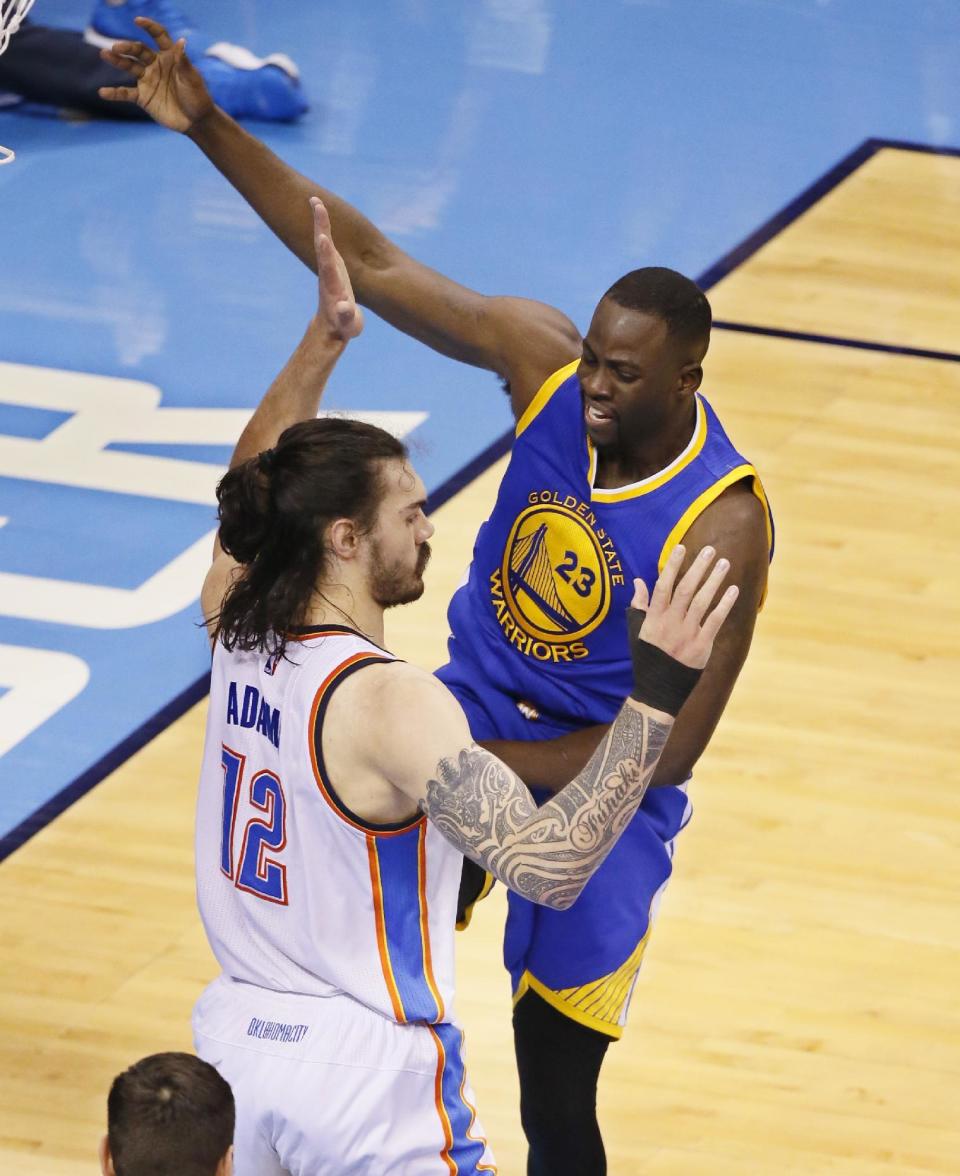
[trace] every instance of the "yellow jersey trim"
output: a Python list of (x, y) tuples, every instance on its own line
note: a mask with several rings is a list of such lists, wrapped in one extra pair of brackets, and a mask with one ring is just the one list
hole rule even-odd
[(773, 532), (769, 504), (761, 480), (754, 469), (751, 489), (760, 501), (764, 509), (767, 536), (768, 546), (768, 551), (773, 547)]
[[(736, 467), (717, 481), (693, 501), (667, 536), (658, 560), (658, 569), (661, 573), (670, 554), (683, 537), (696, 518), (730, 486), (746, 478), (751, 478), (751, 490), (763, 505), (768, 545), (768, 550), (772, 547), (773, 534), (769, 504), (755, 467), (750, 464), (744, 464)], [(761, 609), (766, 599), (767, 591), (765, 586), (760, 603)]]
[(595, 488), (597, 453), (591, 441), (587, 437), (588, 457), (588, 480), (591, 490), (591, 500), (601, 502), (617, 502), (635, 498), (655, 491), (678, 474), (700, 455), (706, 441), (708, 431), (707, 416), (698, 394), (696, 400), (697, 415), (693, 436), (684, 451), (672, 462), (660, 472), (640, 481), (624, 487), (608, 488)]
[(647, 931), (627, 960), (612, 972), (596, 980), (578, 986), (557, 990), (549, 988), (527, 970), (522, 975), (514, 996), (514, 1006), (527, 991), (533, 991), (562, 1014), (577, 1022), (617, 1040), (623, 1035), (625, 1015), (650, 934), (649, 925)]
[(529, 426), (546, 405), (558, 387), (576, 371), (580, 361), (578, 359), (571, 362), (549, 376), (541, 386), (517, 422), (515, 436), (519, 437)]
[(470, 924), (474, 910), (477, 904), (489, 895), (495, 882), (495, 877), (491, 873), (486, 872), (484, 881), (481, 889), (474, 901), (465, 907), (463, 919), (455, 924), (456, 930), (461, 931), (466, 929)]

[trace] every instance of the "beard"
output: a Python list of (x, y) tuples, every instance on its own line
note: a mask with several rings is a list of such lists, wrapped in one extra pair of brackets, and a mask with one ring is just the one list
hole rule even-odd
[(370, 593), (375, 602), (384, 608), (392, 607), (416, 601), (422, 596), (425, 587), (423, 579), (423, 574), (431, 556), (431, 548), (425, 541), (420, 547), (415, 568), (411, 569), (398, 562), (389, 565), (384, 559), (379, 545), (373, 549), (371, 564)]

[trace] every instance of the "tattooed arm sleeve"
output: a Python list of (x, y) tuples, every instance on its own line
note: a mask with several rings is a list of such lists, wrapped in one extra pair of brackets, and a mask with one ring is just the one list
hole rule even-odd
[(569, 907), (612, 848), (642, 800), (672, 726), (670, 717), (630, 700), (626, 704), (584, 770), (546, 804), (538, 809), (526, 786), (503, 762), (475, 744), (462, 748), (457, 756), (441, 757), (419, 806), (449, 841), (524, 898), (562, 910)]
[(681, 577), (685, 547), (676, 545), (650, 594), (638, 578), (627, 618), (635, 689), (585, 768), (547, 804), (538, 809), (524, 783), (496, 757), (472, 742), (463, 711), (441, 684), (411, 667), (388, 667), (380, 676), (384, 689), (376, 694), (362, 740), (376, 748), (370, 766), (424, 811), (449, 841), (525, 898), (558, 909), (568, 909), (605, 858), (638, 807), (659, 760), (674, 722), (710, 657), (714, 640), (737, 599), (739, 589), (732, 585), (716, 598), (731, 563), (706, 545)]

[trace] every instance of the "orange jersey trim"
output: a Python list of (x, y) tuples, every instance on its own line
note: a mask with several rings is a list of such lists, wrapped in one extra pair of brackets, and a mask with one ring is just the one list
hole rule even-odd
[(292, 631), (284, 631), (284, 637), (290, 641), (302, 642), (322, 637), (352, 635), (360, 637), (364, 635), (344, 627), (316, 627), (305, 633), (299, 633)]
[[(485, 1152), (489, 1144), (485, 1137), (471, 1134), (477, 1120), (477, 1111), (467, 1098), (465, 1092), (467, 1076), (465, 1063), (463, 1069), (463, 1076), (459, 1091), (460, 1099), (470, 1112), (471, 1118), (465, 1133), (466, 1137), (469, 1141), (482, 1144)], [(482, 1163), (476, 1165), (478, 1171), (497, 1173), (497, 1167)], [(463, 1059), (465, 1035), (461, 1029), (461, 1059)]]
[(437, 1021), (443, 1021), (445, 1017), (445, 1007), (433, 974), (426, 886), (426, 843), (427, 829), (425, 821), (420, 828), (418, 843), (418, 870), (420, 925), (424, 971), (426, 982), (437, 1006)]
[(382, 883), (380, 872), (376, 841), (374, 836), (367, 834), (367, 849), (376, 926), (377, 941), (382, 971), (396, 1020), (400, 1023), (406, 1023), (406, 1018), (390, 960), (386, 936)]
[(440, 1158), (444, 1160), (452, 1176), (458, 1176), (459, 1167), (450, 1152), (453, 1146), (453, 1134), (451, 1122), (442, 1097), (442, 1083), (446, 1060), (445, 1050), (442, 1042), (432, 1025), (427, 1025), (438, 1051), (438, 1064), (435, 1080), (435, 1101), (444, 1136), (444, 1145), (440, 1153)]

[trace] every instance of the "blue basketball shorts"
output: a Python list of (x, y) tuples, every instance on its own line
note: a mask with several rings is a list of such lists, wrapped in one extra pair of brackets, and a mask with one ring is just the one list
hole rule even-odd
[[(531, 989), (567, 1016), (615, 1039), (622, 1035), (633, 990), (659, 900), (671, 874), (674, 839), (690, 818), (691, 808), (684, 786), (651, 789), (626, 830), (569, 911), (552, 910), (509, 893), (503, 962), (510, 973), (515, 1001)], [(516, 700), (484, 684), (481, 675), (466, 673), (461, 665), (448, 664), (436, 673), (455, 695), (466, 713), (474, 740), (542, 740), (568, 733), (574, 726), (553, 718), (528, 719)], [(539, 805), (549, 799), (549, 794), (533, 790)]]

